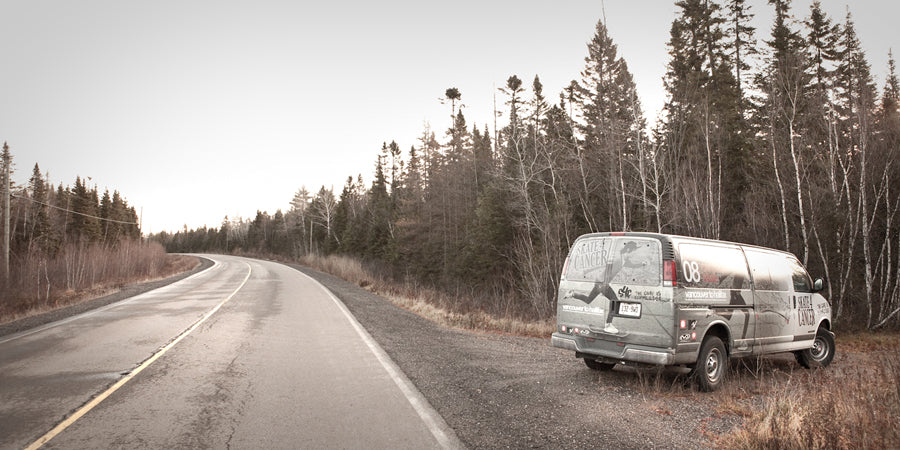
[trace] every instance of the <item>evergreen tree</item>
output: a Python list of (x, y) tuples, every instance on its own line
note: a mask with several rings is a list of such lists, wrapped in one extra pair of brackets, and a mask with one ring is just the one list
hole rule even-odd
[[(741, 91), (732, 62), (738, 63), (737, 50), (743, 46), (748, 29), (739, 27), (746, 14), (746, 9), (741, 10), (742, 4), (732, 5), (731, 10), (739, 24), (737, 34), (729, 41), (725, 27), (727, 23), (718, 4), (704, 0), (686, 0), (676, 3), (682, 10), (671, 26), (669, 46), (671, 59), (664, 82), (669, 98), (664, 109), (668, 117), (664, 125), (662, 151), (666, 152), (665, 160), (671, 166), (662, 169), (680, 182), (673, 186), (676, 190), (666, 203), (679, 226), (672, 231), (708, 237), (736, 239), (745, 232), (746, 226), (743, 209), (747, 195), (748, 146), (747, 136), (752, 134), (743, 118)], [(729, 47), (734, 57), (729, 58)]]
[(70, 233), (76, 241), (89, 242), (97, 241), (101, 236), (101, 229), (98, 217), (99, 202), (97, 198), (96, 188), (92, 190), (89, 190), (84, 180), (77, 176), (72, 193), (72, 210), (77, 214), (73, 216), (70, 228)]
[(387, 191), (387, 183), (383, 169), (384, 164), (383, 155), (379, 155), (376, 167), (375, 177), (368, 195), (366, 239), (365, 257), (375, 260), (387, 261), (390, 253), (389, 245), (393, 237), (391, 204), (389, 195)]
[(754, 15), (750, 11), (751, 7), (746, 0), (728, 0), (727, 5), (728, 19), (729, 23), (728, 27), (731, 39), (730, 54), (731, 63), (734, 68), (737, 94), (741, 101), (738, 106), (743, 116), (744, 106), (744, 80), (747, 76), (747, 71), (751, 69), (749, 62), (750, 57), (758, 54), (754, 37), (755, 27), (750, 25)]
[(49, 188), (43, 178), (38, 164), (36, 163), (28, 186), (31, 193), (31, 197), (34, 201), (34, 212), (32, 215), (32, 227), (29, 234), (29, 247), (35, 246), (45, 253), (50, 252), (53, 245), (53, 240), (48, 204), (49, 200), (48, 192)]

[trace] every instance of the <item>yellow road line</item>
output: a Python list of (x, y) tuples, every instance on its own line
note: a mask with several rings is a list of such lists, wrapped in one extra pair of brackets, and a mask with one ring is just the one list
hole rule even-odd
[(37, 449), (59, 434), (103, 401), (149, 366), (207, 320), (235, 295), (248, 281), (252, 271), (251, 266), (245, 262), (248, 268), (248, 272), (241, 284), (226, 298), (185, 331), (142, 363), (130, 373), (118, 381), (102, 393), (91, 400), (66, 419), (26, 448), (26, 450), (32, 450)]

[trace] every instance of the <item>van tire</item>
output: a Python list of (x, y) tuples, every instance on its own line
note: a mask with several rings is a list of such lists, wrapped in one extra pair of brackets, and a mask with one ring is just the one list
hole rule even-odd
[(799, 364), (805, 368), (816, 368), (828, 366), (833, 359), (836, 351), (834, 338), (834, 334), (821, 326), (818, 330), (812, 348), (794, 352)]
[(703, 341), (697, 361), (692, 371), (692, 375), (696, 380), (701, 391), (710, 392), (717, 390), (722, 384), (726, 376), (728, 365), (728, 355), (726, 351), (725, 346), (720, 338), (716, 336), (709, 336)]
[(592, 359), (588, 358), (584, 358), (584, 362), (586, 366), (593, 370), (598, 371), (609, 371), (614, 368), (615, 364), (611, 363), (606, 363), (602, 362)]

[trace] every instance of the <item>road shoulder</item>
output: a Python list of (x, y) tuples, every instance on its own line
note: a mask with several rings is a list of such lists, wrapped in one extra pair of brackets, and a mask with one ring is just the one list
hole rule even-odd
[(655, 447), (695, 448), (711, 445), (701, 431), (701, 427), (729, 429), (740, 420), (718, 418), (712, 402), (686, 398), (662, 398), (644, 395), (634, 384), (637, 377), (634, 373), (615, 371), (601, 375), (588, 369), (570, 353), (551, 347), (548, 339), (485, 334), (445, 328), (403, 309), (368, 291), (338, 278), (297, 265), (289, 265), (312, 277), (330, 289), (347, 307), (453, 429), (466, 446), (475, 448), (578, 447), (650, 448)]

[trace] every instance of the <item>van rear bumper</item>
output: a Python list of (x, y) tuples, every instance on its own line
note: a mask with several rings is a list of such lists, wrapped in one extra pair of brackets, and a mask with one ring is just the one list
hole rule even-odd
[(602, 348), (601, 341), (589, 342), (580, 337), (572, 336), (554, 332), (551, 338), (551, 346), (556, 347), (614, 360), (656, 365), (671, 365), (677, 363), (674, 350), (625, 344), (624, 351), (615, 351)]

